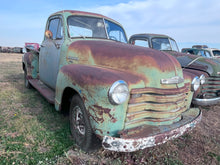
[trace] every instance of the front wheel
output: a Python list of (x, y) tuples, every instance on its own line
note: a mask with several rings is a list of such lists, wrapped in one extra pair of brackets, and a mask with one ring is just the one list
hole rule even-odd
[(87, 114), (86, 109), (83, 102), (79, 96), (77, 95), (76, 95), (72, 97), (72, 99), (70, 107), (70, 116), (69, 114), (70, 120), (70, 127), (71, 133), (77, 145), (83, 150), (87, 152), (91, 150), (92, 148), (93, 134)]

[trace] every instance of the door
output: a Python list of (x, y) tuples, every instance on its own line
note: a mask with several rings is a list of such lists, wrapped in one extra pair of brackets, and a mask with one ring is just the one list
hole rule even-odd
[(47, 85), (53, 89), (55, 89), (56, 85), (57, 76), (59, 68), (60, 56), (62, 44), (64, 39), (63, 38), (63, 31), (62, 18), (58, 16), (54, 16), (56, 17), (51, 17), (49, 20), (46, 30), (50, 30), (52, 33), (52, 38), (49, 38), (51, 39), (45, 37), (40, 49), (39, 66), (39, 70), (40, 80)]

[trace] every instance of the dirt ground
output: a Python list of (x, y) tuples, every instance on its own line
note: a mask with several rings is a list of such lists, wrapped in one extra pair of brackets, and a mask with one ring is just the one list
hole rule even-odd
[[(220, 104), (213, 106), (200, 107), (201, 111), (202, 109), (203, 116), (202, 120), (196, 128), (189, 133), (175, 140), (170, 141), (162, 145), (131, 153), (122, 153), (112, 152), (101, 149), (94, 153), (90, 154), (86, 154), (73, 147), (68, 151), (63, 159), (67, 159), (74, 164), (127, 164), (181, 164), (216, 165), (220, 164)], [(0, 63), (10, 62), (15, 65), (17, 65), (21, 69), (16, 69), (13, 77), (8, 76), (8, 79), (16, 78), (20, 78), (21, 76), (16, 77), (16, 75), (23, 74), (21, 67), (21, 62), (22, 54), (16, 54), (0, 53)], [(7, 80), (0, 74), (0, 89), (7, 88)], [(0, 68), (3, 69), (9, 69), (12, 67), (8, 64), (7, 68)]]

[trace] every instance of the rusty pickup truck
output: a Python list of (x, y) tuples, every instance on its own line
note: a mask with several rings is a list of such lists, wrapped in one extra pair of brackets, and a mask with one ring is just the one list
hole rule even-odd
[(23, 67), (25, 78), (25, 86), (28, 88), (33, 87), (39, 91), (50, 103), (54, 104), (57, 111), (69, 111), (70, 130), (77, 145), (85, 151), (90, 151), (93, 146), (93, 142), (96, 138), (104, 148), (109, 150), (123, 152), (130, 152), (164, 143), (167, 141), (177, 137), (190, 130), (201, 120), (201, 111), (197, 108), (190, 108), (193, 94), (200, 86), (200, 79), (197, 77), (192, 77), (189, 72), (183, 74), (182, 69), (178, 61), (173, 57), (165, 53), (155, 50), (142, 47), (134, 46), (127, 44), (127, 38), (123, 27), (117, 22), (103, 15), (79, 11), (66, 10), (52, 14), (48, 19), (46, 26), (44, 39), (42, 43), (39, 51), (31, 51), (24, 54), (23, 59)]
[(219, 103), (220, 101), (220, 61), (213, 59), (208, 59), (201, 56), (197, 56), (179, 52), (179, 49), (175, 40), (167, 35), (157, 34), (143, 33), (145, 34), (135, 34), (130, 37), (129, 42), (131, 44), (151, 48), (165, 52), (175, 57), (180, 63), (184, 71), (185, 72), (189, 72), (193, 74), (196, 76), (200, 77), (201, 81), (201, 85), (199, 90), (197, 90), (194, 94), (193, 100), (193, 104), (198, 105), (214, 105)]

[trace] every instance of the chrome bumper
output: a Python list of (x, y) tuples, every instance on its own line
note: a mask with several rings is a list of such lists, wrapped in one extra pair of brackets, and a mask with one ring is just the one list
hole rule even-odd
[(193, 98), (192, 102), (194, 103), (192, 104), (204, 106), (210, 105), (214, 105), (219, 103), (220, 101), (220, 97), (215, 98), (205, 99)]
[[(173, 124), (172, 126), (168, 126), (168, 127), (172, 127), (170, 130), (166, 131), (162, 132), (164, 133), (159, 132), (154, 135), (150, 136), (146, 135), (146, 131), (145, 133), (145, 137), (138, 138), (132, 137), (134, 138), (119, 138), (108, 136), (104, 136), (102, 143), (103, 148), (107, 149), (108, 150), (122, 152), (131, 152), (150, 147), (165, 143), (166, 142), (170, 140), (178, 137), (182, 135), (186, 132), (190, 130), (195, 127), (197, 123), (199, 123), (202, 117), (202, 112), (196, 108), (190, 108), (190, 112), (186, 113), (186, 114), (181, 121)], [(199, 112), (199, 114), (194, 113), (195, 111)], [(164, 130), (168, 129), (166, 127), (162, 129)], [(190, 121), (187, 120), (190, 119)]]

